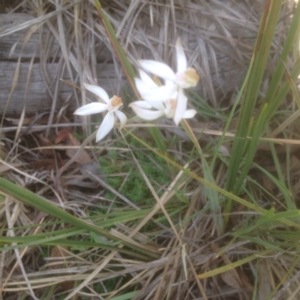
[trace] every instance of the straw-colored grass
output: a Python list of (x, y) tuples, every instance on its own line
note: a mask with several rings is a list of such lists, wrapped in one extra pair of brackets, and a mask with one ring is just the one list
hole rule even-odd
[[(9, 51), (0, 52), (1, 59), (14, 68), (5, 78), (0, 99), (4, 104), (1, 110), (0, 179), (1, 252), (0, 261), (0, 298), (5, 300), (30, 299), (297, 299), (299, 294), (299, 221), (298, 200), (299, 188), (299, 98), (299, 9), (293, 1), (148, 1), (52, 1), (24, 0), (15, 3), (4, 1), (0, 9), (5, 10), (6, 18), (22, 12), (22, 20), (0, 28), (0, 39)], [(190, 65), (195, 67), (201, 76), (201, 82), (189, 95), (190, 105), (199, 112), (196, 118), (177, 127), (163, 119), (153, 124), (141, 123), (132, 117), (123, 131), (116, 130), (98, 145), (94, 143), (94, 132), (100, 118), (73, 118), (74, 108), (86, 104), (88, 97), (83, 82), (101, 85), (110, 93), (122, 96), (126, 114), (133, 115), (126, 105), (137, 98), (133, 80), (137, 59), (144, 58), (163, 61), (175, 68), (174, 46), (178, 35), (182, 40)], [(34, 95), (35, 88), (44, 93), (45, 103), (38, 92)], [(36, 88), (35, 74), (41, 74)], [(21, 107), (20, 94), (27, 105)], [(40, 112), (33, 115), (35, 104)]]

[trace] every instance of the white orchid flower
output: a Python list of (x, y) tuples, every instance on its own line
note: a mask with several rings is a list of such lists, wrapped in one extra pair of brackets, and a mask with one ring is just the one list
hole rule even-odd
[(197, 114), (196, 110), (192, 109), (187, 109), (187, 102), (188, 100), (181, 89), (179, 91), (175, 93), (173, 97), (167, 101), (166, 100), (165, 116), (168, 118), (172, 118), (177, 126), (181, 121), (183, 119), (187, 119), (192, 118)]
[(143, 99), (148, 101), (149, 102), (159, 102), (168, 100), (173, 95), (176, 90), (176, 85), (170, 81), (166, 81), (165, 85), (159, 85), (148, 75), (142, 70), (139, 70), (140, 76), (140, 78), (135, 78), (135, 84), (138, 91), (142, 98)]
[(196, 86), (199, 80), (199, 76), (196, 71), (196, 70), (187, 66), (187, 59), (184, 52), (182, 45), (178, 37), (176, 44), (176, 53), (177, 67), (176, 74), (167, 64), (151, 60), (140, 60), (139, 63), (142, 69), (148, 72), (166, 80), (167, 82), (171, 82), (177, 85), (180, 89), (184, 89)]
[(193, 118), (197, 112), (193, 109), (186, 110), (187, 102), (187, 98), (181, 90), (177, 91), (168, 100), (164, 101), (155, 101), (141, 100), (133, 102), (129, 105), (140, 118), (149, 121), (157, 119), (163, 116), (173, 119), (176, 125), (178, 125), (182, 119)]
[(118, 110), (123, 104), (121, 98), (116, 96), (110, 98), (104, 89), (98, 86), (88, 84), (84, 83), (85, 88), (97, 96), (98, 100), (101, 100), (106, 103), (97, 102), (93, 102), (89, 104), (83, 106), (77, 109), (73, 114), (80, 115), (87, 115), (99, 113), (103, 112), (107, 110), (107, 113), (97, 131), (96, 138), (96, 142), (101, 140), (110, 132), (114, 125), (116, 117), (120, 120), (120, 128), (124, 127), (127, 121), (126, 115), (122, 112)]

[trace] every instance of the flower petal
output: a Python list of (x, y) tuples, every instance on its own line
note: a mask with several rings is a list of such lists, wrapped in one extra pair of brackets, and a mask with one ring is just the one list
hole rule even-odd
[(156, 100), (152, 101), (150, 100), (146, 100), (151, 106), (151, 107), (156, 109), (159, 110), (164, 110), (165, 108), (164, 102), (162, 101)]
[(101, 140), (110, 132), (114, 125), (114, 114), (109, 112), (110, 113), (107, 113), (103, 120), (103, 121), (98, 130), (96, 136), (96, 142), (97, 142)]
[(122, 112), (118, 110), (116, 110), (115, 113), (117, 116), (120, 122), (120, 128), (122, 128), (126, 125), (127, 119), (126, 115)]
[(165, 81), (165, 85), (167, 86), (174, 85), (174, 81), (166, 80)]
[(139, 60), (139, 63), (142, 68), (146, 71), (157, 76), (167, 80), (175, 81), (176, 77), (175, 73), (174, 72), (169, 66), (164, 63), (159, 62), (152, 60)]
[(140, 100), (133, 102), (130, 104), (129, 103), (129, 107), (135, 106), (137, 107), (149, 109), (153, 107), (146, 101)]
[(185, 119), (193, 118), (197, 113), (196, 110), (192, 109), (188, 109), (190, 110), (186, 110), (183, 116), (184, 120)]
[(178, 125), (183, 117), (186, 111), (187, 105), (187, 98), (184, 94), (182, 90), (181, 89), (178, 93), (177, 98), (177, 104), (175, 112), (173, 119), (176, 125)]
[(130, 104), (129, 103), (129, 107), (132, 107), (132, 105), (139, 106), (137, 107), (148, 109), (155, 108), (159, 110), (163, 110), (164, 108), (163, 102), (159, 101), (148, 101), (138, 100), (140, 101), (136, 101)]
[(102, 88), (98, 86), (92, 85), (85, 83), (83, 83), (86, 89), (93, 93), (94, 94), (102, 100), (107, 103), (109, 103), (109, 97), (106, 91)]
[(177, 85), (174, 84), (170, 85), (158, 86), (157, 88), (149, 89), (148, 92), (142, 95), (141, 95), (144, 100), (149, 101), (165, 101), (171, 98), (174, 93), (176, 90), (176, 86)]
[(187, 67), (187, 61), (186, 56), (183, 49), (180, 39), (179, 37), (176, 42), (176, 50), (177, 68), (177, 73), (180, 73), (185, 71)]
[(138, 91), (142, 98), (144, 98), (144, 95), (148, 95), (147, 94), (150, 90), (151, 88), (155, 88), (158, 86), (152, 87), (145, 83), (142, 79), (138, 78), (135, 78), (135, 84)]
[(105, 104), (97, 102), (92, 102), (92, 103), (85, 105), (77, 109), (74, 113), (74, 114), (79, 115), (88, 115), (93, 114), (100, 113), (106, 110), (107, 110), (107, 104)]
[[(141, 118), (142, 119), (147, 120), (149, 121), (154, 120), (164, 115), (164, 112), (162, 111), (156, 110), (158, 111), (150, 110), (145, 108), (141, 108), (139, 105), (135, 105), (135, 102), (134, 102), (130, 104), (130, 107), (133, 109), (137, 116)], [(138, 100), (137, 102), (139, 102)]]
[(139, 70), (140, 77), (142, 81), (146, 83), (149, 87), (156, 87), (157, 85), (154, 81), (147, 73), (142, 70)]

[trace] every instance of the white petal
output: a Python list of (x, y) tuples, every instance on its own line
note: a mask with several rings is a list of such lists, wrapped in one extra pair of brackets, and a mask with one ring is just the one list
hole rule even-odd
[(139, 63), (142, 68), (149, 73), (157, 75), (157, 76), (167, 80), (175, 81), (176, 77), (175, 73), (173, 71), (169, 66), (164, 63), (159, 62), (152, 60), (139, 60)]
[(178, 37), (176, 44), (176, 49), (177, 67), (177, 72), (180, 73), (185, 71), (187, 67), (187, 60), (180, 40)]
[(156, 101), (147, 100), (147, 101), (151, 106), (151, 107), (156, 109), (159, 110), (164, 110), (165, 108), (164, 102), (162, 101), (157, 100), (159, 101), (154, 100)]
[(107, 113), (103, 120), (103, 121), (98, 130), (96, 136), (96, 142), (100, 141), (101, 140), (110, 132), (114, 125), (114, 114), (112, 113)]
[(165, 108), (163, 102), (159, 101), (148, 101), (138, 100), (140, 101), (136, 101), (130, 104), (129, 103), (129, 107), (136, 106), (147, 109), (155, 108), (159, 110), (163, 110)]
[(146, 101), (140, 100), (133, 102), (130, 104), (129, 103), (129, 107), (135, 106), (137, 107), (149, 109), (153, 107)]
[(165, 81), (165, 85), (167, 86), (174, 85), (174, 81), (166, 80)]
[(109, 103), (109, 99), (110, 100), (108, 95), (104, 89), (98, 86), (88, 84), (84, 83), (85, 88), (91, 92), (104, 101), (104, 102)]
[(175, 84), (174, 84), (167, 86), (159, 86), (154, 83), (154, 87), (152, 84), (149, 85), (144, 81), (138, 78), (135, 78), (135, 83), (138, 91), (141, 96), (141, 98), (145, 100), (164, 101), (168, 99), (172, 93), (176, 88)]
[(150, 110), (145, 108), (141, 108), (141, 107), (133, 103), (129, 106), (133, 109), (137, 116), (141, 118), (142, 119), (147, 120), (149, 121), (154, 120), (164, 115), (164, 112), (162, 111), (157, 110), (157, 111)]
[(186, 110), (183, 116), (184, 120), (185, 119), (193, 118), (197, 113), (196, 110), (192, 109), (188, 109), (190, 110)]
[(186, 82), (186, 79), (184, 73), (177, 73), (177, 81), (176, 81), (179, 87), (183, 89), (186, 89), (191, 87), (191, 85), (190, 84)]
[(174, 120), (175, 124), (178, 125), (183, 117), (186, 111), (187, 105), (187, 98), (184, 94), (183, 91), (180, 90), (177, 97), (177, 104), (176, 109), (173, 120)]
[(156, 87), (157, 85), (151, 77), (146, 73), (142, 70), (139, 70), (140, 77), (142, 81), (143, 81), (150, 87)]
[(138, 91), (142, 98), (143, 98), (144, 95), (147, 95), (151, 88), (152, 87), (147, 84), (142, 80), (138, 78), (135, 78), (135, 84)]
[(122, 112), (118, 110), (116, 110), (115, 113), (117, 116), (120, 122), (120, 128), (122, 128), (126, 125), (127, 119), (126, 115)]
[(74, 113), (74, 114), (79, 115), (88, 115), (93, 114), (100, 113), (106, 110), (107, 110), (107, 104), (105, 104), (97, 102), (93, 102), (93, 103), (88, 104), (81, 107), (77, 109)]
[(149, 101), (165, 101), (171, 98), (171, 97), (174, 93), (176, 90), (176, 85), (174, 84), (171, 85), (165, 86), (159, 86), (155, 88), (151, 89), (148, 90), (148, 92), (142, 95), (143, 99)]

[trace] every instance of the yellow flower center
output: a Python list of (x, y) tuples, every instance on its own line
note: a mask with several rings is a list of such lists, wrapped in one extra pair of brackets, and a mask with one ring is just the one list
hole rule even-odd
[(188, 84), (192, 87), (196, 86), (200, 78), (200, 77), (197, 73), (195, 69), (191, 68), (187, 68), (189, 69), (186, 69), (185, 74), (185, 79)]
[(121, 105), (123, 105), (122, 99), (119, 97), (114, 95), (110, 100), (110, 102), (107, 107), (107, 109), (109, 112), (113, 112), (118, 109)]
[(114, 95), (111, 99), (111, 106), (114, 108), (121, 106), (123, 103), (121, 98), (117, 96)]

